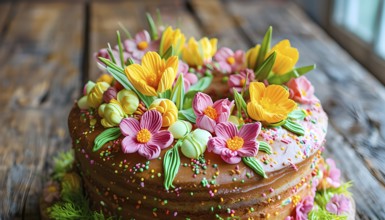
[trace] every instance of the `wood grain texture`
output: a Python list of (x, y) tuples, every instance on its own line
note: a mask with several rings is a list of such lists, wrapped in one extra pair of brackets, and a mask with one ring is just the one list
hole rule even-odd
[(0, 52), (0, 63), (5, 64), (0, 66), (0, 82), (1, 86), (0, 101), (2, 105), (0, 112), (1, 133), (0, 146), (0, 196), (2, 200), (0, 206), (1, 219), (15, 219), (28, 217), (28, 219), (38, 218), (39, 214), (38, 203), (41, 193), (42, 185), (48, 179), (49, 170), (52, 166), (52, 156), (71, 147), (67, 132), (67, 115), (79, 91), (80, 67), (82, 40), (82, 25), (81, 21), (83, 10), (82, 5), (74, 4), (46, 3), (17, 3), (14, 17), (8, 25), (8, 29), (2, 41)]
[(6, 2), (1, 4), (0, 5), (0, 40), (4, 33), (3, 33), (5, 30), (5, 26), (7, 23), (8, 19), (9, 19), (12, 12), (12, 3)]
[(270, 2), (254, 2), (246, 1), (241, 4), (236, 4), (228, 1), (227, 7), (239, 22), (244, 32), (256, 43), (255, 39), (262, 39), (264, 32), (269, 25), (273, 25), (273, 43), (277, 42), (284, 37), (290, 39), (291, 43), (300, 50), (300, 59), (299, 66), (317, 63), (317, 70), (308, 75), (316, 89), (316, 93), (322, 102), (325, 110), (329, 114), (330, 123), (328, 137), (328, 148), (332, 150), (333, 154), (337, 159), (347, 179), (354, 181), (353, 191), (357, 202), (357, 212), (359, 217), (363, 219), (385, 219), (385, 213), (383, 197), (385, 186), (383, 165), (385, 161), (384, 126), (385, 114), (382, 110), (385, 108), (384, 87), (376, 80), (344, 51), (317, 26), (294, 4), (274, 1)]

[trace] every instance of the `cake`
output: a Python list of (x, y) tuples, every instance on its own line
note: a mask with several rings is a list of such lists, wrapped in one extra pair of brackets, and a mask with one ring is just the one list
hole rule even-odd
[(84, 95), (75, 104), (69, 115), (68, 123), (73, 145), (73, 150), (60, 156), (56, 161), (52, 180), (45, 189), (42, 197), (43, 217), (53, 219), (79, 218), (102, 219), (316, 219), (354, 219), (354, 203), (348, 190), (350, 183), (341, 183), (340, 173), (332, 159), (324, 159), (321, 153), (324, 147), (328, 120), (309, 80), (304, 75), (316, 66), (295, 67), (300, 53), (285, 39), (271, 46), (272, 27), (268, 29), (262, 42), (245, 52), (241, 50), (234, 51), (226, 47), (217, 49), (217, 39), (202, 38), (198, 41), (191, 37), (188, 41), (180, 29), (156, 27), (149, 16), (150, 32), (143, 31), (122, 41), (119, 33), (117, 47), (103, 49), (95, 54), (97, 64), (104, 73), (96, 82), (88, 82), (84, 88)]

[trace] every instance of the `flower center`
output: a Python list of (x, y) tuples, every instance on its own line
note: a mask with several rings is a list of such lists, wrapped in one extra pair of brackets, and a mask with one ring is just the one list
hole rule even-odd
[(244, 86), (246, 82), (246, 79), (241, 79), (240, 84), (242, 86)]
[(240, 136), (236, 136), (232, 138), (227, 140), (226, 142), (227, 146), (227, 148), (233, 151), (236, 151), (242, 148), (244, 143), (244, 142), (243, 138), (239, 137)]
[(207, 107), (204, 111), (204, 114), (210, 118), (214, 120), (216, 120), (218, 116), (217, 111), (212, 107), (211, 106)]
[(152, 135), (151, 134), (149, 130), (145, 129), (141, 129), (137, 134), (136, 138), (138, 142), (142, 143), (146, 143), (150, 140)]
[(232, 56), (231, 56), (226, 59), (227, 63), (231, 65), (235, 63), (235, 58)]
[(139, 42), (137, 45), (137, 47), (139, 50), (143, 50), (147, 48), (148, 46), (148, 42), (144, 41)]
[(301, 95), (306, 97), (307, 96), (307, 92), (306, 91), (302, 89), (301, 91)]

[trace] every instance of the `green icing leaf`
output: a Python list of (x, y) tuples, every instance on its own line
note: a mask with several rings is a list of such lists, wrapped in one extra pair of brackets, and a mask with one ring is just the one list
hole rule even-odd
[(121, 32), (117, 31), (117, 37), (119, 52), (120, 59), (121, 63), (121, 67), (123, 68), (125, 67), (124, 58), (123, 52), (123, 48), (121, 40), (120, 33)]
[(262, 81), (268, 78), (269, 75), (272, 69), (275, 62), (276, 56), (276, 52), (274, 52), (260, 65), (255, 74), (256, 78), (258, 81)]
[(287, 82), (291, 79), (293, 78), (297, 78), (316, 68), (316, 65), (314, 64), (312, 65), (307, 66), (296, 68), (295, 68), (287, 73), (286, 73), (282, 75), (274, 75), (269, 78), (268, 81), (271, 84), (282, 84)]
[(95, 138), (94, 143), (93, 152), (97, 151), (105, 144), (110, 141), (115, 140), (120, 137), (121, 133), (121, 132), (119, 127), (115, 127), (107, 129), (101, 133)]
[(174, 87), (172, 91), (171, 98), (171, 100), (175, 103), (178, 110), (182, 110), (183, 109), (184, 99), (184, 85), (183, 74), (180, 74)]
[(150, 28), (150, 33), (152, 41), (153, 40), (157, 40), (158, 38), (158, 32), (156, 26), (152, 17), (149, 13), (146, 13), (146, 18)]
[(290, 120), (286, 120), (286, 123), (282, 125), (284, 128), (300, 136), (303, 136), (305, 134), (305, 130), (304, 130), (303, 126), (302, 126), (299, 124)]
[(245, 101), (242, 95), (238, 93), (234, 88), (233, 90), (234, 94), (234, 98), (238, 112), (238, 117), (241, 118), (241, 112), (244, 111), (247, 115), (247, 106)]
[(107, 50), (112, 62), (115, 63), (116, 63), (116, 60), (114, 54), (112, 53), (112, 49), (110, 44), (108, 42), (108, 49)]
[(259, 151), (262, 151), (270, 155), (271, 154), (272, 154), (271, 148), (269, 144), (263, 141), (259, 141)]
[(270, 49), (271, 45), (272, 31), (272, 27), (270, 26), (267, 31), (263, 39), (259, 52), (256, 63), (256, 67), (259, 67), (263, 62), (267, 53)]
[(196, 116), (192, 108), (190, 108), (188, 109), (180, 110), (178, 113), (178, 119), (182, 120), (186, 120), (191, 122), (192, 123), (196, 123)]
[(262, 166), (256, 159), (257, 158), (251, 157), (242, 157), (242, 161), (257, 174), (263, 176), (261, 177), (267, 178), (267, 176)]
[(130, 33), (127, 28), (125, 28), (123, 24), (120, 22), (118, 22), (119, 27), (123, 30), (126, 35), (126, 36), (128, 39), (132, 39), (132, 37)]
[(199, 91), (195, 90), (191, 90), (187, 92), (184, 97), (184, 102), (183, 109), (187, 109), (192, 108), (192, 103), (195, 96)]
[(164, 186), (166, 190), (170, 190), (170, 187), (174, 188), (173, 184), (172, 184), (178, 172), (180, 165), (180, 159), (178, 147), (182, 142), (182, 140), (179, 140), (172, 149), (169, 150), (165, 153), (163, 162), (164, 174)]
[(168, 59), (170, 57), (174, 55), (174, 50), (172, 44), (164, 53), (162, 56), (163, 59)]
[(198, 82), (195, 84), (191, 86), (189, 90), (193, 90), (202, 91), (209, 87), (213, 79), (213, 76), (211, 75), (207, 75), (207, 76), (200, 78)]
[(136, 90), (132, 84), (129, 81), (126, 75), (125, 74), (123, 69), (120, 69), (120, 70), (115, 66), (117, 65), (112, 66), (112, 67), (108, 65), (107, 67), (107, 71), (121, 84), (127, 89), (134, 91), (140, 99), (142, 101), (143, 101), (147, 108), (149, 107), (154, 100), (154, 97), (148, 96), (146, 96)]
[(293, 119), (300, 120), (304, 120), (304, 119), (307, 115), (305, 111), (302, 109), (299, 109), (295, 110), (290, 113), (289, 112), (288, 118)]

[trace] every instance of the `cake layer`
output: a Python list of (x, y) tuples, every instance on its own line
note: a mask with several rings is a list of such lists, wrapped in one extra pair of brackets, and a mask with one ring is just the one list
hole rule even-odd
[(217, 215), (223, 218), (234, 216), (245, 218), (263, 219), (269, 216), (274, 216), (279, 219), (289, 215), (294, 208), (295, 200), (309, 194), (308, 184), (314, 167), (315, 156), (323, 144), (327, 125), (327, 118), (320, 105), (316, 104), (312, 106), (300, 106), (308, 115), (305, 120), (297, 122), (305, 128), (305, 135), (300, 137), (280, 127), (262, 129), (259, 139), (269, 143), (273, 152), (270, 156), (260, 151), (257, 157), (262, 163), (268, 177), (264, 179), (242, 163), (235, 165), (227, 164), (217, 155), (205, 152), (204, 157), (197, 160), (186, 159), (181, 153), (181, 165), (174, 181), (174, 188), (167, 192), (163, 185), (163, 155), (168, 149), (163, 150), (159, 158), (149, 161), (137, 154), (125, 154), (120, 151), (120, 140), (108, 143), (96, 153), (92, 151), (94, 138), (104, 130), (98, 117), (89, 112), (82, 112), (75, 106), (70, 114), (69, 124), (79, 170), (82, 175), (86, 191), (95, 210), (102, 210), (106, 214), (138, 219), (147, 219), (151, 217), (166, 218), (173, 216), (177, 219), (212, 219)]

